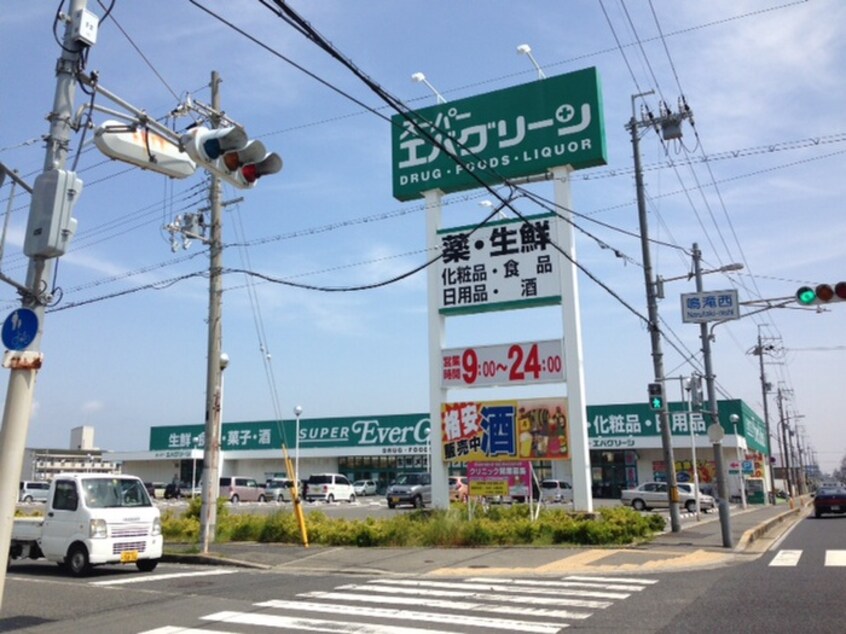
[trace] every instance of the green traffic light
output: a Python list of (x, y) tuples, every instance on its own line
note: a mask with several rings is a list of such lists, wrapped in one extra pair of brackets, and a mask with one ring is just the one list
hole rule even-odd
[(807, 287), (803, 287), (798, 290), (796, 295), (797, 299), (800, 304), (808, 305), (813, 303), (816, 299), (816, 294), (813, 288)]

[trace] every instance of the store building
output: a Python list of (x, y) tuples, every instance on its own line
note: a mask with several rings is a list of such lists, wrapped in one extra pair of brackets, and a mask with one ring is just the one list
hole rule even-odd
[[(431, 426), (428, 413), (398, 415), (301, 419), (298, 444), (296, 440), (296, 420), (223, 423), (221, 438), (221, 474), (247, 476), (263, 482), (271, 476), (286, 476), (282, 450), (284, 444), (293, 462), (297, 462), (301, 480), (313, 473), (338, 472), (352, 479), (372, 479), (378, 483), (380, 492), (401, 472), (428, 470), (429, 465)], [(621, 491), (645, 481), (666, 479), (658, 415), (644, 403), (588, 406), (587, 411), (593, 497), (618, 498)], [(197, 482), (201, 481), (204, 437), (204, 425), (152, 427), (147, 451), (109, 453), (108, 461), (121, 464), (124, 473), (134, 474), (148, 481), (170, 481)], [(718, 402), (719, 421), (725, 433), (721, 446), (731, 495), (740, 495), (741, 477), (757, 477), (769, 482), (769, 459), (764, 422), (741, 399)], [(670, 403), (670, 422), (678, 481), (693, 480), (694, 453), (700, 483), (706, 488), (716, 480), (714, 449), (707, 435), (707, 424), (702, 412), (688, 412), (686, 403)], [(533, 462), (537, 478), (553, 477), (552, 461)], [(555, 477), (569, 479), (570, 463), (564, 459), (555, 470)], [(451, 463), (450, 473), (463, 473), (464, 464)]]

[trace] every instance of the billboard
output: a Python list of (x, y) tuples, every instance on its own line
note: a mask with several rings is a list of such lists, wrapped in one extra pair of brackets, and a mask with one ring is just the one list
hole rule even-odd
[(606, 146), (599, 79), (596, 67), (581, 70), (410, 112), (411, 123), (402, 115), (392, 116), (393, 196), (402, 201), (418, 198), (424, 191), (436, 189), (449, 193), (480, 187), (479, 179), (486, 184), (499, 183), (506, 179), (542, 173), (550, 168), (568, 165), (578, 169), (606, 164)]
[(569, 458), (569, 418), (566, 399), (528, 399), (501, 401), (445, 403), (441, 405), (443, 460), (449, 462), (533, 460), (557, 460)]
[(489, 222), (482, 226), (470, 226), (438, 230), (443, 257), (438, 260), (438, 310), (443, 316), (552, 305), (561, 303), (561, 258), (552, 246), (550, 221), (556, 218), (551, 214), (541, 214), (518, 219)]

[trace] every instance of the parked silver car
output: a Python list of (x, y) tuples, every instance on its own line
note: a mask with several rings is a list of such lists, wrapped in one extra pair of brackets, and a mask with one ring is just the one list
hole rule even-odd
[(426, 504), (431, 504), (431, 477), (429, 473), (401, 473), (389, 487), (386, 494), (388, 507), (392, 509), (401, 504), (410, 504), (417, 508), (422, 508)]
[(287, 478), (271, 478), (266, 481), (265, 486), (265, 495), (267, 500), (278, 502), (290, 502), (292, 498), (293, 481)]
[[(639, 511), (655, 508), (665, 508), (669, 507), (668, 494), (668, 485), (664, 482), (646, 482), (633, 489), (624, 490), (621, 495), (621, 504), (630, 506)], [(689, 512), (694, 512), (696, 508), (694, 485), (690, 483), (678, 483), (679, 500), (680, 506)], [(712, 496), (699, 492), (700, 510), (706, 511), (715, 508), (715, 501)]]

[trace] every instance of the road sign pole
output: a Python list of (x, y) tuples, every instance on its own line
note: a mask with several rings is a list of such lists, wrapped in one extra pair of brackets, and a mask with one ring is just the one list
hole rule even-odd
[[(719, 513), (721, 528), (722, 543), (725, 548), (732, 548), (731, 527), (731, 521), (728, 496), (728, 490), (722, 448), (722, 442), (723, 434), (719, 420), (711, 352), (710, 339), (707, 322), (701, 322), (700, 327), (700, 336), (702, 345), (703, 361), (711, 422), (711, 428), (713, 433), (709, 432), (713, 450), (718, 481)], [(698, 244), (694, 243), (692, 251), (697, 292), (702, 293), (703, 287), (701, 265), (701, 253), (698, 248)]]
[[(32, 291), (22, 297), (22, 306), (33, 310), (38, 319), (39, 331), (25, 351), (8, 351), (4, 357), (3, 366), (11, 369), (0, 435), (0, 610), (2, 603), (13, 521), (31, 411), (37, 372), (41, 365), (40, 341), (43, 331), (45, 299), (43, 289), (50, 289), (55, 257), (34, 256), (29, 259), (26, 287)], [(50, 126), (43, 172), (63, 168), (66, 162), (71, 131), (70, 123), (74, 118), (74, 101), (77, 70), (84, 45), (73, 37), (73, 26), (70, 20), (66, 22), (62, 51), (56, 67), (57, 80), (52, 112), (48, 117)], [(71, 0), (70, 16), (77, 15), (86, 8), (86, 0)], [(37, 189), (32, 197), (30, 210), (38, 209)]]

